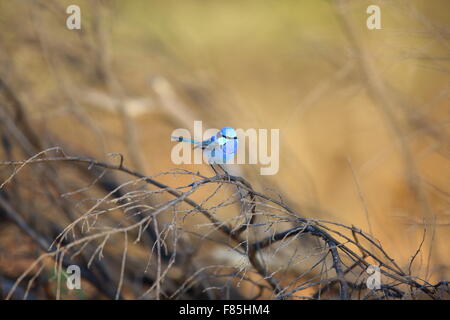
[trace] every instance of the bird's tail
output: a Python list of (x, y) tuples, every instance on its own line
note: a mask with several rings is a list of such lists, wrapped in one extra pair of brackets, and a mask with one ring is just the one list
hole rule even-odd
[(173, 141), (184, 142), (185, 142), (195, 145), (200, 145), (203, 143), (192, 139), (188, 139), (180, 136), (173, 136), (171, 137)]

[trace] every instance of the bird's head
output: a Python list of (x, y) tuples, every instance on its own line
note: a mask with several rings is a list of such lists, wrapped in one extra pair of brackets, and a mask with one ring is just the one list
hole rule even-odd
[(234, 128), (230, 127), (225, 127), (220, 130), (218, 135), (227, 139), (237, 139), (237, 134)]

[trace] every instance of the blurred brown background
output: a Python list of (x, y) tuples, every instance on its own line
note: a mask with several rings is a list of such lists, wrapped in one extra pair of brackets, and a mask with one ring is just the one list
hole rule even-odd
[[(260, 1), (254, 0), (234, 1), (26, 1), (0, 1), (0, 78), (11, 87), (24, 104), (31, 126), (43, 137), (53, 137), (45, 147), (59, 145), (70, 146), (70, 152), (111, 160), (107, 153), (124, 153), (126, 165), (148, 175), (172, 169), (170, 133), (178, 127), (189, 127), (195, 119), (217, 128), (227, 125), (237, 128), (280, 128), (280, 169), (277, 175), (260, 177), (258, 165), (244, 165), (243, 174), (258, 187), (276, 188), (289, 203), (307, 217), (325, 219), (358, 227), (374, 235), (401, 266), (407, 265), (419, 246), (426, 230), (424, 244), (413, 268), (417, 276), (434, 281), (450, 278), (450, 210), (449, 95), (450, 75), (450, 4), (447, 0), (343, 1)], [(0, 230), (0, 267), (12, 269), (11, 258), (18, 254), (13, 248), (15, 242), (4, 225)], [(67, 30), (65, 8), (72, 3), (81, 6), (82, 30)], [(368, 30), (366, 9), (372, 3), (381, 7), (382, 30)], [(207, 167), (192, 165), (184, 168), (209, 172)], [(15, 159), (25, 158), (17, 153)]]

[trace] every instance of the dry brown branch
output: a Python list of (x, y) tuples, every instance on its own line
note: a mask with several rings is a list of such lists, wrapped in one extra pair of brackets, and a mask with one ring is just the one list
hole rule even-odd
[[(69, 224), (54, 241), (54, 250), (42, 255), (19, 277), (7, 296), (11, 298), (18, 285), (46, 258), (53, 257), (58, 261), (57, 270), (61, 270), (61, 264), (66, 255), (73, 257), (86, 250), (86, 244), (93, 244), (95, 249), (88, 264), (89, 266), (96, 257), (101, 258), (104, 250), (116, 235), (125, 234), (125, 242), (119, 270), (116, 299), (126, 282), (126, 259), (128, 248), (128, 234), (136, 234), (138, 244), (141, 234), (156, 217), (169, 214), (169, 209), (177, 211), (181, 209), (180, 204), (185, 203), (191, 207), (187, 214), (201, 213), (209, 222), (206, 226), (212, 230), (220, 231), (228, 240), (233, 242), (236, 250), (247, 257), (251, 267), (269, 285), (275, 297), (286, 299), (307, 288), (325, 286), (321, 292), (329, 291), (336, 282), (340, 285), (339, 294), (340, 299), (352, 299), (352, 288), (358, 287), (359, 293), (363, 288), (363, 282), (361, 278), (352, 279), (356, 267), (362, 272), (370, 265), (364, 260), (369, 256), (378, 262), (383, 275), (395, 281), (395, 289), (388, 284), (383, 285), (382, 292), (391, 297), (387, 292), (394, 289), (400, 297), (404, 295), (398, 284), (414, 287), (435, 299), (435, 292), (430, 284), (405, 273), (375, 240), (356, 228), (330, 222), (310, 219), (303, 217), (283, 203), (253, 189), (244, 178), (227, 175), (218, 175), (210, 177), (187, 171), (173, 171), (158, 175), (191, 175), (194, 180), (191, 184), (174, 188), (160, 182), (154, 177), (148, 177), (125, 167), (122, 160), (118, 165), (87, 158), (67, 156), (59, 157), (41, 156), (51, 151), (47, 150), (25, 161), (13, 161), (1, 162), (0, 166), (9, 166), (21, 168), (42, 164), (53, 166), (59, 163), (83, 163), (87, 166), (122, 172), (134, 178), (112, 190), (100, 199), (78, 218)], [(300, 245), (302, 236), (307, 234), (316, 237), (323, 245), (318, 249), (319, 259), (309, 270), (304, 272), (291, 283), (303, 281), (302, 285), (289, 289), (278, 276), (279, 271), (268, 266), (263, 252), (280, 244), (287, 246), (291, 237)], [(247, 191), (250, 213), (241, 225), (235, 225), (235, 219), (223, 220), (217, 218), (214, 212), (220, 208), (232, 206), (234, 201), (225, 201), (222, 206), (211, 206), (207, 200), (199, 204), (191, 199), (192, 195), (209, 184), (234, 185)], [(184, 233), (182, 223), (174, 216), (167, 229), (160, 230), (156, 222), (154, 231), (158, 233), (156, 249), (156, 281), (141, 296), (147, 296), (153, 291), (156, 299), (160, 297), (171, 268), (176, 265), (176, 257), (162, 270), (161, 252), (166, 245), (170, 246), (175, 257), (180, 250), (176, 248), (179, 235)], [(292, 227), (255, 240), (248, 238), (261, 223), (261, 217), (265, 217), (263, 225), (270, 226), (282, 221), (288, 222)], [(103, 225), (111, 212), (118, 211), (126, 212), (130, 207), (137, 208), (140, 217), (138, 221), (130, 223), (122, 218), (109, 227)], [(315, 283), (309, 275), (317, 265), (326, 263), (328, 253), (331, 259), (331, 268), (335, 275)], [(152, 207), (136, 205), (146, 197), (160, 192), (173, 196), (173, 200), (165, 200)], [(111, 198), (116, 190), (132, 186), (137, 186), (143, 182), (157, 189), (142, 189), (143, 192), (130, 191), (120, 199)], [(352, 239), (344, 234), (345, 229), (369, 242), (370, 249), (356, 239)], [(16, 169), (7, 181), (15, 180), (21, 173)], [(350, 245), (356, 246), (363, 254), (359, 255), (351, 249)], [(165, 244), (170, 233), (174, 242)], [(181, 290), (175, 290), (170, 296), (177, 295)], [(246, 281), (245, 270), (240, 281)], [(314, 260), (314, 255), (301, 258)], [(119, 204), (122, 199), (127, 199), (125, 204)], [(352, 262), (352, 266), (346, 267), (347, 262)], [(192, 274), (185, 281), (191, 282)], [(281, 247), (274, 252), (286, 250)], [(273, 207), (277, 207), (277, 211), (271, 212)], [(58, 289), (62, 285), (58, 279)], [(111, 207), (105, 211), (104, 206)], [(214, 195), (220, 192), (215, 189)], [(325, 226), (330, 223), (333, 227)], [(57, 298), (61, 294), (57, 291)], [(339, 231), (336, 227), (344, 229)]]

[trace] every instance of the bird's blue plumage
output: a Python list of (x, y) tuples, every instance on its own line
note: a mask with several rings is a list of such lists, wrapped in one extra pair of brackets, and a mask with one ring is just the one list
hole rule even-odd
[(206, 140), (200, 142), (192, 139), (188, 139), (183, 137), (171, 137), (176, 141), (182, 142), (186, 142), (194, 145), (194, 148), (198, 148), (201, 147), (204, 151), (210, 163), (223, 164), (230, 163), (234, 157), (237, 151), (238, 147), (238, 140), (236, 130), (230, 127), (224, 127), (215, 135)]

